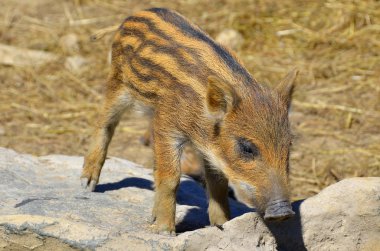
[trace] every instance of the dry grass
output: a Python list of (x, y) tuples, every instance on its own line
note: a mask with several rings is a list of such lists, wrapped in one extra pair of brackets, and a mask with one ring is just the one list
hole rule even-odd
[[(13, 148), (19, 151), (40, 155), (54, 153), (82, 155), (86, 150), (92, 123), (96, 118), (104, 82), (109, 68), (107, 61), (112, 36), (106, 36), (95, 43), (90, 41), (90, 35), (100, 29), (118, 24), (127, 16), (137, 10), (155, 6), (162, 6), (176, 9), (197, 23), (213, 36), (225, 28), (233, 28), (242, 33), (246, 41), (238, 53), (248, 68), (259, 82), (275, 85), (286, 72), (296, 65), (301, 70), (292, 111), (293, 128), (297, 137), (291, 161), (292, 167), (291, 177), (294, 199), (310, 196), (330, 184), (347, 177), (358, 176), (380, 176), (380, 2), (375, 0), (359, 1), (317, 1), (276, 0), (235, 1), (231, 0), (219, 1), (209, 5), (204, 1), (197, 0), (185, 1), (169, 1), (73, 0), (61, 1), (45, 0), (23, 1), (8, 0), (2, 4), (0, 15), (0, 43), (57, 53), (62, 58), (58, 62), (40, 67), (10, 67), (0, 66), (0, 130), (0, 146)], [(151, 165), (151, 151), (138, 144), (138, 138), (143, 134), (146, 120), (127, 116), (120, 125), (110, 149), (110, 154), (131, 159), (146, 165)], [(79, 37), (80, 54), (90, 60), (89, 68), (81, 73), (75, 74), (63, 68), (64, 58), (70, 54), (59, 46), (59, 37), (72, 32)]]

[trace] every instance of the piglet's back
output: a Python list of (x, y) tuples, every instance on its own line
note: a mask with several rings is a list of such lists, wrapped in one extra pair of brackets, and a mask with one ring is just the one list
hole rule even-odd
[(204, 96), (208, 77), (213, 75), (223, 78), (231, 83), (250, 85), (253, 81), (251, 76), (234, 55), (229, 51), (218, 44), (198, 27), (191, 23), (181, 15), (173, 11), (159, 8), (155, 8), (139, 12), (127, 18), (120, 27), (114, 39), (112, 55), (112, 76), (122, 80), (130, 90), (131, 94), (137, 99), (147, 104), (155, 105), (157, 101), (182, 92), (191, 92), (195, 95)]

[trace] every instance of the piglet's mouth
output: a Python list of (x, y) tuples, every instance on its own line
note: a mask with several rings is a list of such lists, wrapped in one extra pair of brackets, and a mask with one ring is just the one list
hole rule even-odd
[(268, 221), (283, 221), (288, 219), (294, 216), (296, 214), (295, 213), (292, 209), (290, 202), (286, 200), (276, 200), (271, 202), (270, 202), (265, 210), (264, 219)]

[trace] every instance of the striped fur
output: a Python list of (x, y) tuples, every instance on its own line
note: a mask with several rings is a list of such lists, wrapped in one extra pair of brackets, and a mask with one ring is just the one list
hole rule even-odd
[[(180, 173), (179, 159), (184, 145), (189, 144), (199, 151), (204, 158), (206, 183), (209, 196), (209, 207), (210, 223), (216, 225), (223, 224), (229, 217), (229, 212), (227, 196), (228, 179), (242, 182), (253, 188), (258, 208), (263, 209), (273, 200), (288, 200), (288, 189), (287, 180), (290, 134), (287, 115), (295, 72), (290, 73), (276, 91), (258, 84), (232, 52), (217, 43), (198, 27), (176, 12), (165, 9), (155, 8), (136, 13), (125, 20), (117, 30), (112, 47), (112, 68), (109, 76), (104, 106), (88, 153), (85, 160), (82, 176), (84, 186), (94, 190), (98, 180), (113, 133), (122, 113), (137, 104), (147, 106), (153, 111), (152, 120), (153, 146), (155, 154), (155, 181), (156, 193), (153, 212), (157, 232), (175, 231), (175, 193), (179, 183)], [(251, 146), (256, 148), (251, 152)]]
[[(165, 95), (167, 89), (177, 89), (183, 86), (190, 86), (195, 89), (194, 94), (205, 93), (208, 76), (213, 75), (221, 76), (229, 82), (250, 85), (253, 81), (252, 77), (233, 54), (225, 48), (213, 41), (207, 34), (178, 14), (169, 10), (156, 8), (140, 12), (126, 19), (119, 29), (113, 45), (114, 52), (113, 61), (121, 60), (126, 68), (122, 69), (124, 78), (133, 89), (138, 89), (142, 94), (153, 92), (161, 96)], [(136, 98), (146, 101), (144, 96), (136, 96)], [(152, 99), (147, 102), (152, 103)]]

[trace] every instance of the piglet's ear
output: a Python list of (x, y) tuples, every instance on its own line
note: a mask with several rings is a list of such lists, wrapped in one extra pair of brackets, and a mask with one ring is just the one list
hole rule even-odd
[(229, 84), (225, 81), (219, 78), (211, 75), (208, 79), (207, 93), (206, 100), (206, 106), (209, 113), (212, 117), (219, 120), (223, 118), (225, 114), (232, 110), (237, 104), (239, 100), (239, 98), (236, 93), (235, 89)]
[(279, 93), (280, 97), (286, 105), (288, 109), (290, 107), (292, 96), (294, 88), (294, 81), (296, 77), (298, 74), (298, 69), (293, 69), (293, 70), (286, 75), (286, 76), (280, 83), (276, 88), (276, 91)]

